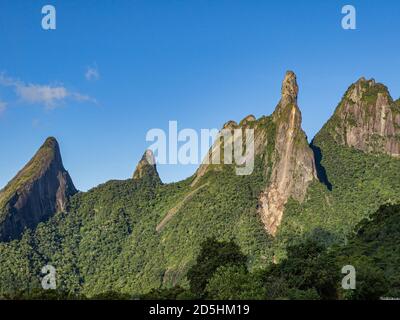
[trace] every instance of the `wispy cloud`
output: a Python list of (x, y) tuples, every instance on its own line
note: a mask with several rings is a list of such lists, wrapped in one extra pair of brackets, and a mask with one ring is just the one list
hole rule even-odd
[(80, 102), (84, 102), (84, 101), (96, 103), (96, 100), (86, 95), (81, 94), (76, 92), (72, 92), (65, 87), (61, 85), (54, 85), (44, 84), (46, 85), (39, 84), (25, 83), (22, 81), (0, 74), (0, 85), (11, 87), (13, 87), (17, 96), (25, 102), (30, 103), (34, 103), (43, 104), (46, 108), (51, 109), (55, 108), (63, 102), (68, 99), (74, 100)]
[(24, 100), (30, 103), (43, 103), (47, 106), (54, 106), (59, 102), (65, 99), (68, 95), (66, 88), (62, 87), (52, 87), (48, 85), (39, 85), (29, 84), (27, 85), (20, 85), (16, 86), (16, 93)]
[(98, 80), (100, 78), (100, 74), (97, 65), (93, 65), (95, 66), (91, 66), (87, 67), (85, 74), (85, 76), (86, 80), (90, 81), (94, 80)]

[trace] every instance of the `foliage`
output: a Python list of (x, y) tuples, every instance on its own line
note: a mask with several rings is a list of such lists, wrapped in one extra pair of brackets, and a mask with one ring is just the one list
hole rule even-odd
[[(289, 289), (287, 294), (290, 298), (292, 294), (302, 296), (299, 291), (304, 291), (306, 297), (312, 292), (312, 297), (318, 297), (322, 299), (333, 299), (337, 298), (337, 288), (339, 281), (339, 272), (334, 262), (334, 258), (326, 253), (325, 248), (317, 242), (307, 240), (306, 242), (289, 247), (287, 258), (280, 263), (271, 267), (267, 272), (267, 276), (276, 279), (283, 279)], [(294, 292), (292, 289), (296, 289)]]
[(186, 276), (187, 271), (195, 261), (206, 235), (222, 241), (235, 240), (243, 253), (249, 256), (249, 268), (265, 264), (265, 259), (272, 260), (270, 240), (266, 235), (257, 213), (255, 204), (265, 182), (262, 159), (257, 158), (254, 173), (249, 176), (236, 176), (233, 166), (227, 166), (221, 171), (207, 173), (200, 182), (208, 185), (197, 192), (184, 204), (160, 232), (156, 232), (156, 227), (170, 210), (183, 200), (192, 191), (190, 184), (193, 178), (173, 184), (161, 185), (152, 179), (117, 181), (110, 181), (85, 193), (80, 193), (71, 198), (68, 212), (61, 212), (56, 214), (46, 222), (39, 224), (35, 230), (26, 232), (21, 240), (8, 243), (0, 243), (0, 295), (20, 291), (27, 291), (40, 288), (41, 268), (48, 263), (57, 269), (57, 284), (60, 289), (72, 295), (82, 295), (89, 298), (113, 292), (134, 296), (138, 296), (153, 289), (160, 290), (171, 288), (178, 285), (186, 289), (190, 286)]
[(208, 281), (220, 266), (232, 265), (245, 267), (247, 259), (241, 252), (239, 246), (233, 242), (219, 242), (214, 238), (210, 238), (202, 243), (200, 252), (196, 260), (196, 262), (188, 271), (187, 276), (190, 284), (190, 288), (193, 293), (199, 297), (203, 297)]
[(328, 130), (323, 129), (313, 142), (313, 145), (320, 149), (322, 154), (321, 165), (332, 190), (329, 190), (328, 186), (318, 182), (311, 183), (304, 202), (300, 203), (292, 199), (287, 203), (282, 223), (275, 244), (275, 254), (279, 260), (285, 257), (287, 245), (298, 243), (309, 237), (326, 245), (345, 243), (355, 227), (360, 221), (377, 211), (382, 204), (389, 203), (400, 203), (400, 160), (383, 154), (367, 154), (351, 148), (336, 144)]
[[(233, 166), (223, 166), (207, 171), (195, 187), (200, 189), (190, 197), (190, 201), (183, 201), (194, 189), (190, 186), (194, 176), (177, 183), (163, 185), (151, 177), (137, 180), (110, 181), (85, 193), (80, 193), (72, 197), (68, 211), (58, 213), (35, 229), (26, 231), (21, 240), (0, 244), (0, 297), (42, 297), (40, 291), (41, 268), (48, 263), (56, 267), (58, 290), (52, 298), (69, 297), (107, 299), (129, 299), (137, 297), (148, 299), (192, 299), (198, 297), (216, 299), (224, 298), (229, 299), (375, 299), (383, 295), (398, 297), (400, 293), (400, 234), (400, 215), (398, 206), (379, 207), (383, 204), (400, 203), (400, 161), (385, 155), (364, 153), (335, 143), (329, 124), (314, 138), (313, 145), (321, 151), (320, 165), (325, 171), (326, 181), (333, 188), (316, 181), (310, 186), (303, 204), (292, 199), (287, 203), (278, 235), (273, 239), (267, 235), (257, 212), (258, 199), (268, 182), (271, 172), (274, 128), (270, 117), (265, 117), (249, 125), (261, 127), (270, 139), (265, 152), (256, 157), (254, 173), (248, 176), (236, 176)], [(356, 291), (342, 291), (340, 285), (341, 267), (348, 264), (354, 265), (358, 271)], [(174, 207), (177, 211), (160, 232), (155, 229)]]
[(260, 274), (256, 272), (250, 273), (244, 265), (230, 264), (218, 268), (208, 282), (206, 289), (208, 299), (219, 300), (263, 300), (266, 296), (265, 288), (263, 280)]

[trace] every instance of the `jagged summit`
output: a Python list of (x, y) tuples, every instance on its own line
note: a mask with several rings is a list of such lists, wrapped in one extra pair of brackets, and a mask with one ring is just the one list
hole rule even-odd
[[(58, 214), (21, 240), (8, 244), (0, 243), (0, 295), (13, 296), (20, 291), (28, 294), (39, 285), (41, 268), (49, 262), (56, 267), (59, 281), (59, 290), (95, 297), (101, 287), (114, 292), (138, 294), (145, 297), (155, 288), (170, 288), (187, 285), (188, 269), (195, 264), (198, 253), (202, 251), (201, 241), (211, 235), (217, 240), (234, 239), (239, 249), (247, 255), (249, 270), (268, 269), (274, 262), (283, 271), (281, 262), (288, 257), (300, 261), (299, 269), (296, 261), (292, 265), (294, 271), (300, 270), (302, 259), (293, 254), (293, 244), (300, 244), (298, 248), (313, 249), (315, 241), (329, 248), (330, 259), (314, 265), (324, 266), (326, 262), (336, 265), (346, 259), (351, 264), (365, 258), (372, 261), (393, 257), (391, 264), (379, 263), (379, 272), (383, 272), (388, 283), (394, 282), (400, 273), (397, 262), (399, 254), (393, 250), (398, 248), (398, 234), (391, 234), (389, 230), (399, 230), (399, 209), (379, 211), (379, 216), (391, 218), (375, 220), (366, 225), (372, 214), (382, 203), (400, 203), (400, 161), (385, 155), (369, 155), (346, 145), (334, 141), (346, 135), (353, 126), (371, 130), (369, 119), (375, 119), (379, 112), (366, 112), (387, 98), (391, 115), (396, 116), (400, 100), (390, 104), (391, 98), (373, 81), (361, 79), (349, 89), (333, 120), (320, 141), (313, 146), (319, 167), (323, 167), (332, 185), (331, 191), (316, 179), (313, 156), (301, 126), (300, 112), (296, 99), (298, 92), (294, 74), (284, 78), (283, 97), (279, 100), (275, 116), (263, 116), (243, 127), (232, 121), (223, 126), (238, 129), (254, 129), (255, 171), (249, 176), (237, 176), (232, 165), (201, 165), (193, 180), (189, 179), (163, 186), (153, 184), (156, 178), (158, 182), (152, 152), (146, 152), (139, 164), (134, 180), (112, 181), (73, 199), (65, 214)], [(55, 194), (46, 189), (51, 177), (60, 175), (47, 168), (61, 162), (52, 159), (61, 158), (56, 141), (48, 139), (31, 166), (16, 177), (13, 186), (33, 178), (36, 184), (24, 182), (26, 186), (35, 185), (29, 189), (19, 188), (6, 213), (7, 222), (0, 222), (0, 233), (13, 231), (12, 226), (26, 225), (31, 216), (35, 217), (37, 208)], [(32, 204), (38, 198), (38, 204), (30, 210), (18, 211), (13, 206), (22, 194), (28, 195)], [(381, 245), (383, 232), (391, 246)], [(293, 297), (285, 282), (282, 291)], [(392, 286), (390, 291), (397, 292), (399, 287)], [(310, 239), (313, 246), (303, 246)], [(366, 251), (378, 253), (373, 255), (365, 255)], [(195, 187), (188, 187), (192, 180)], [(267, 236), (265, 231), (277, 238)], [(385, 296), (393, 296), (389, 291)], [(244, 116), (252, 110), (246, 110)]]
[(150, 150), (146, 150), (138, 164), (133, 175), (133, 180), (149, 179), (153, 182), (160, 184), (161, 184), (161, 180), (157, 171), (155, 158), (153, 152)]
[(334, 114), (321, 131), (323, 133), (327, 131), (330, 136), (339, 144), (351, 147), (365, 152), (382, 153), (397, 157), (400, 157), (400, 104), (392, 99), (388, 89), (385, 85), (378, 83), (373, 79), (367, 80), (363, 77), (349, 87), (334, 113)]
[(299, 88), (298, 89), (297, 78), (294, 72), (292, 71), (287, 71), (284, 79), (282, 84), (281, 95), (281, 104), (285, 105), (290, 103), (297, 104), (297, 100)]
[(302, 202), (307, 191), (309, 185), (317, 176), (314, 155), (309, 145), (305, 134), (301, 127), (302, 118), (297, 103), (298, 87), (296, 77), (293, 71), (288, 71), (286, 74), (282, 84), (282, 94), (281, 99), (273, 114), (273, 120), (275, 124), (275, 137), (271, 180), (260, 197), (259, 202), (259, 212), (266, 229), (271, 235), (275, 235), (283, 217), (284, 207), (290, 197)]
[(247, 116), (241, 120), (239, 125), (241, 126), (245, 126), (252, 122), (256, 121), (256, 117), (252, 114)]
[(234, 129), (238, 127), (238, 125), (235, 121), (231, 120), (227, 122), (223, 125), (223, 129)]
[(377, 83), (373, 78), (367, 80), (365, 77), (361, 77), (361, 78), (351, 85), (348, 89), (345, 95), (345, 98), (349, 99), (355, 103), (356, 103), (370, 95), (373, 96), (379, 93), (386, 95), (389, 97), (391, 96), (387, 87), (381, 83)]
[[(287, 71), (282, 84), (282, 96), (272, 116), (262, 117), (258, 120), (252, 115), (247, 116), (238, 124), (231, 120), (224, 125), (223, 129), (246, 128), (250, 127), (254, 129), (254, 143), (255, 157), (264, 158), (264, 170), (270, 178), (259, 199), (258, 210), (266, 229), (270, 234), (275, 235), (283, 217), (284, 207), (290, 197), (302, 202), (309, 185), (317, 176), (314, 156), (301, 125), (302, 120), (300, 111), (297, 104), (298, 88), (296, 76), (293, 71)], [(197, 171), (191, 186), (195, 187), (208, 170), (220, 170), (222, 169), (203, 162)], [(224, 143), (232, 142), (232, 140), (224, 141), (217, 140), (208, 153), (207, 159), (210, 159), (213, 150), (222, 149)]]
[(52, 148), (54, 151), (58, 151), (59, 153), (59, 146), (58, 142), (55, 137), (48, 137), (45, 141), (41, 148), (46, 147)]
[(77, 191), (68, 173), (63, 166), (59, 145), (55, 138), (51, 137), (47, 139), (34, 156), (27, 164), (7, 185), (0, 193), (0, 239), (7, 240), (18, 237), (25, 228), (32, 228), (58, 211), (65, 211), (67, 206), (68, 198), (77, 192)]
[(297, 101), (299, 89), (297, 82), (297, 77), (293, 71), (287, 71), (283, 80), (282, 85), (281, 94), (281, 98), (278, 104), (273, 113), (273, 117), (275, 122), (292, 121), (292, 125), (296, 127), (300, 128), (302, 121), (301, 112), (297, 104)]

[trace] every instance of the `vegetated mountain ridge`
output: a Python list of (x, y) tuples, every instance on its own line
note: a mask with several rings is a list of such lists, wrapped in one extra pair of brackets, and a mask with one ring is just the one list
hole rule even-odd
[(34, 228), (38, 223), (46, 220), (57, 211), (67, 211), (68, 198), (77, 192), (71, 179), (67, 171), (64, 169), (58, 143), (54, 138), (48, 138), (35, 155), (28, 163), (7, 185), (0, 193), (0, 240), (8, 240), (18, 238), (25, 228)]
[[(74, 195), (67, 209), (54, 215), (31, 231), (24, 232), (21, 240), (0, 244), (0, 287), (5, 292), (39, 287), (40, 268), (49, 262), (56, 267), (60, 286), (64, 290), (90, 296), (103, 292), (143, 293), (152, 289), (177, 285), (187, 286), (186, 273), (198, 254), (200, 243), (210, 236), (223, 240), (234, 240), (249, 258), (248, 269), (264, 267), (284, 257), (286, 246), (305, 238), (312, 238), (329, 245), (343, 241), (358, 223), (386, 202), (400, 202), (400, 161), (396, 158), (395, 129), (400, 124), (396, 114), (399, 104), (390, 98), (378, 98), (380, 84), (364, 85), (361, 97), (353, 103), (347, 102), (350, 88), (333, 116), (309, 145), (301, 126), (301, 114), (297, 104), (298, 87), (294, 73), (288, 71), (283, 82), (281, 99), (273, 114), (258, 119), (250, 115), (238, 123), (229, 120), (223, 129), (254, 129), (254, 170), (250, 176), (236, 175), (236, 164), (228, 165), (203, 163), (192, 177), (178, 183), (161, 184), (151, 153), (147, 151), (136, 168), (133, 178), (125, 181), (110, 181), (87, 192)], [(381, 133), (383, 148), (370, 147), (363, 149), (349, 143), (357, 133), (359, 137), (372, 136)], [(213, 145), (212, 150), (219, 148), (222, 155), (227, 142), (220, 139)], [(382, 105), (391, 118), (381, 119)], [(343, 114), (353, 114), (353, 121), (342, 120), (351, 118)], [(15, 268), (24, 270), (13, 277)], [(377, 93), (377, 99), (364, 99)]]
[[(268, 117), (262, 117), (258, 120), (252, 115), (247, 116), (238, 124), (231, 120), (224, 125), (222, 129), (229, 130), (240, 129), (244, 131), (249, 128), (254, 129), (254, 145), (255, 157), (261, 156), (264, 160), (264, 173), (268, 180), (259, 198), (258, 205), (258, 210), (265, 228), (269, 234), (275, 235), (282, 219), (285, 205), (290, 197), (302, 202), (309, 184), (317, 178), (314, 157), (312, 150), (308, 145), (307, 138), (301, 127), (302, 118), (300, 110), (297, 104), (298, 90), (296, 75), (291, 71), (287, 71), (282, 84), (281, 99), (272, 115)], [(239, 137), (234, 141), (234, 134), (229, 140), (219, 139), (215, 142), (208, 155), (208, 163), (203, 163), (197, 171), (192, 186), (196, 185), (203, 175), (212, 168), (220, 169), (220, 167), (209, 165), (214, 154), (222, 154), (226, 144), (235, 144)], [(221, 149), (219, 153), (215, 151)]]
[(386, 87), (372, 79), (368, 80), (361, 78), (349, 87), (337, 107), (332, 116), (312, 140), (311, 147), (314, 152), (319, 180), (323, 183), (311, 183), (306, 194), (305, 199), (302, 203), (290, 199), (285, 208), (285, 213), (279, 232), (277, 242), (282, 242), (283, 248), (288, 241), (296, 241), (306, 237), (316, 238), (327, 244), (341, 242), (345, 243), (359, 221), (375, 212), (384, 204), (393, 204), (400, 203), (400, 162), (398, 156), (400, 117), (400, 107), (399, 100), (394, 101)]

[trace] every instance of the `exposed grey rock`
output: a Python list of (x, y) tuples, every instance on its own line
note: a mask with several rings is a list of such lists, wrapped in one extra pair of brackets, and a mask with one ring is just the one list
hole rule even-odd
[(138, 164), (133, 175), (133, 180), (149, 179), (153, 182), (157, 183), (161, 183), (161, 180), (157, 171), (156, 165), (156, 161), (153, 152), (150, 150), (146, 150), (144, 154)]
[(386, 87), (372, 79), (368, 80), (363, 77), (349, 88), (335, 112), (333, 116), (326, 125), (334, 139), (340, 144), (348, 146), (365, 152), (384, 153), (396, 157), (400, 157), (400, 105), (392, 99)]
[(33, 228), (39, 223), (46, 220), (57, 212), (65, 211), (67, 207), (69, 197), (73, 195), (77, 192), (71, 179), (68, 173), (63, 166), (58, 143), (55, 138), (48, 138), (36, 154), (20, 172), (8, 184), (0, 193), (0, 241), (6, 241), (11, 240), (19, 237), (25, 228)]
[(282, 220), (285, 205), (290, 197), (302, 202), (307, 191), (309, 185), (317, 176), (313, 153), (307, 142), (307, 138), (301, 127), (301, 113), (298, 107), (297, 102), (298, 87), (295, 74), (289, 70), (286, 75), (282, 85), (282, 97), (276, 109), (273, 114), (273, 119), (276, 128), (274, 153), (272, 159), (272, 172), (270, 181), (261, 195), (259, 201), (259, 212), (266, 229), (271, 235), (275, 235)]

